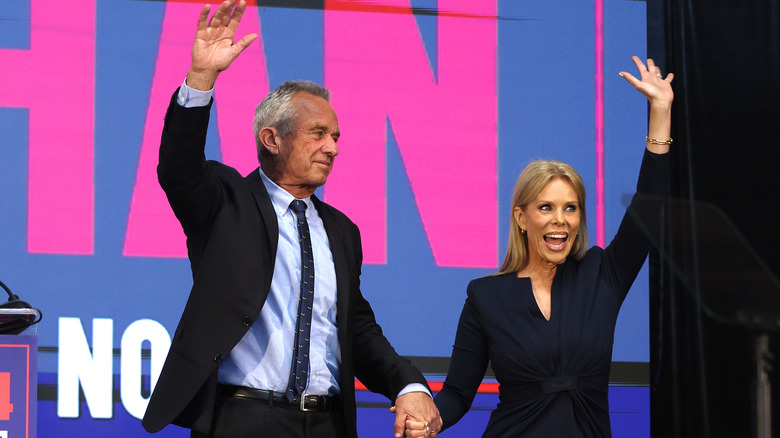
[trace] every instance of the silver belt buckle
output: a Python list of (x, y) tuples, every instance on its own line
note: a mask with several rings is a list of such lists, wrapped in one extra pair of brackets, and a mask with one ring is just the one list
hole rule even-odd
[[(316, 411), (317, 406), (316, 399), (316, 395), (305, 394), (301, 394), (299, 407), (300, 411), (307, 412)], [(306, 405), (306, 400), (310, 397), (314, 399), (314, 407), (312, 408), (307, 408)]]

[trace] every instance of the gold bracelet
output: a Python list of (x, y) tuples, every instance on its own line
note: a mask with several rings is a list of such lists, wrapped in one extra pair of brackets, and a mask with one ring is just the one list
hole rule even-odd
[(649, 136), (646, 136), (645, 139), (648, 142), (653, 144), (664, 145), (670, 145), (673, 143), (673, 139), (671, 138), (665, 141), (663, 140), (658, 140), (653, 138), (649, 138)]

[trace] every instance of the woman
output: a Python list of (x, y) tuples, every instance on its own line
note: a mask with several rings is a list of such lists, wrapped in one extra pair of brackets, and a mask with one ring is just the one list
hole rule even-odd
[[(615, 324), (620, 306), (643, 263), (651, 245), (631, 218), (625, 217), (614, 239), (606, 249), (595, 247), (588, 249), (582, 180), (569, 165), (552, 161), (537, 161), (530, 164), (520, 175), (514, 190), (509, 244), (505, 261), (497, 274), (473, 280), (468, 286), (467, 297), (459, 322), (449, 372), (442, 390), (435, 398), (445, 429), (458, 421), (469, 409), (490, 360), (500, 386), (499, 403), (491, 416), (483, 437), (611, 437), (608, 402), (608, 384)], [(650, 58), (646, 65), (633, 56), (640, 78), (621, 71), (621, 76), (648, 98), (650, 105), (649, 131), (637, 189), (642, 194), (664, 194), (670, 136), (673, 74), (664, 78)], [(409, 418), (407, 422), (407, 436), (433, 436), (428, 425)], [(630, 208), (652, 222), (653, 211), (635, 197)]]

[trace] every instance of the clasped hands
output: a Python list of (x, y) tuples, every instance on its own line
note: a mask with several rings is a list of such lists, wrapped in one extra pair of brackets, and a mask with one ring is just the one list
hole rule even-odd
[(427, 393), (421, 392), (412, 392), (399, 396), (396, 400), (395, 406), (390, 408), (390, 412), (395, 413), (396, 417), (394, 425), (394, 433), (396, 438), (405, 437), (409, 438), (416, 437), (435, 437), (442, 427), (442, 420), (436, 407), (432, 399)]

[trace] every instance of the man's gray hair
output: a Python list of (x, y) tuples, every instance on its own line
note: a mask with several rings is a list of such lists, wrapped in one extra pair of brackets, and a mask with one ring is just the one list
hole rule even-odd
[(321, 97), (327, 101), (330, 101), (330, 92), (325, 88), (311, 81), (287, 81), (279, 86), (265, 97), (257, 107), (254, 120), (254, 133), (255, 137), (258, 141), (258, 147), (261, 147), (258, 136), (259, 132), (265, 127), (271, 127), (275, 128), (280, 136), (285, 136), (293, 130), (297, 116), (296, 109), (290, 102), (293, 95), (299, 92), (303, 92)]

